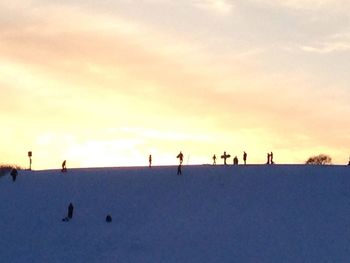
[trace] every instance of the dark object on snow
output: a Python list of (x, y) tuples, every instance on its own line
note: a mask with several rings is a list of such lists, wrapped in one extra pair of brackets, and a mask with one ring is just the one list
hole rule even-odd
[(213, 158), (213, 165), (216, 165), (216, 158), (217, 158), (215, 154), (214, 154), (212, 158)]
[(152, 155), (149, 155), (149, 167), (153, 166), (152, 165)]
[(244, 150), (243, 156), (243, 160), (245, 165), (246, 165), (247, 158), (247, 154)]
[(70, 218), (66, 217), (62, 219), (62, 222), (68, 222), (70, 220), (68, 219)]
[(67, 172), (66, 164), (66, 160), (64, 160), (62, 164), (62, 168), (61, 172)]
[(271, 152), (270, 155), (270, 164), (274, 164), (273, 157), (273, 152)]
[(16, 176), (17, 178), (18, 173), (17, 169), (13, 168), (11, 171), (10, 176), (11, 174), (13, 182), (17, 181), (16, 180)]
[(73, 215), (73, 210), (74, 208), (72, 203), (70, 203), (68, 207), (68, 217), (67, 215), (68, 219), (72, 219)]
[(29, 170), (31, 170), (32, 164), (32, 151), (28, 151), (29, 163)]
[(324, 154), (320, 154), (320, 155), (309, 157), (305, 164), (314, 165), (328, 165), (332, 164), (332, 158), (328, 155)]
[(182, 175), (182, 169), (181, 171), (182, 166), (181, 163), (179, 166), (178, 164), (177, 175)]
[(348, 165), (350, 166), (350, 156), (349, 159)]
[(236, 155), (233, 160), (233, 164), (236, 165), (238, 165), (238, 159)]
[(228, 153), (227, 155), (225, 150), (224, 153), (221, 157), (223, 160), (224, 158), (224, 165), (227, 165), (226, 160), (226, 159), (231, 157)]
[(180, 152), (177, 156), (178, 159), (179, 157), (180, 165), (182, 165), (183, 161), (183, 154), (180, 150)]
[(269, 153), (267, 153), (267, 163), (265, 164), (274, 164), (273, 157), (273, 152)]
[(107, 215), (106, 218), (106, 222), (108, 222), (108, 223), (112, 222), (112, 218), (111, 215)]

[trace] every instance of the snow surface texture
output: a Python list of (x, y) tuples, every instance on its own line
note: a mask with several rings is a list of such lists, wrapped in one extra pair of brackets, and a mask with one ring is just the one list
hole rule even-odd
[[(63, 173), (58, 170), (36, 171), (20, 171), (15, 183), (10, 176), (0, 177), (0, 196), (2, 203), (0, 207), (0, 252), (1, 262), (173, 262), (350, 262), (350, 167), (342, 166), (251, 165), (245, 166), (183, 166), (183, 176), (176, 176), (177, 167), (76, 169)], [(74, 215), (70, 222), (62, 222), (70, 202), (74, 203)], [(113, 221), (109, 223), (104, 222), (107, 214), (112, 216)]]

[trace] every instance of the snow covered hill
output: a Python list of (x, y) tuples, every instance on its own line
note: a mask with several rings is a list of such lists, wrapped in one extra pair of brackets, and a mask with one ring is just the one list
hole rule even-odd
[[(204, 166), (184, 166), (182, 176), (176, 176), (177, 167), (162, 167), (71, 169), (65, 175), (57, 170), (35, 171), (22, 171), (14, 184), (9, 176), (0, 178), (0, 258), (2, 262), (196, 262), (350, 262), (350, 167), (344, 166), (251, 165), (245, 166)], [(69, 202), (74, 204), (74, 218), (68, 222), (61, 221), (66, 215)], [(105, 223), (107, 213), (113, 217), (112, 223)]]

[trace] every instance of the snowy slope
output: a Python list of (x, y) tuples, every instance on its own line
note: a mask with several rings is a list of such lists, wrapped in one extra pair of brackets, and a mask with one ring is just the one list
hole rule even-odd
[[(0, 197), (2, 201), (0, 208), (0, 262), (189, 262), (350, 262), (350, 166), (292, 166), (284, 165), (264, 166), (205, 166), (184, 166), (182, 176), (176, 176), (176, 167), (75, 169), (63, 174), (56, 170), (44, 171), (22, 171), (14, 184), (9, 176), (0, 178)], [(66, 215), (69, 202), (73, 202), (75, 208), (73, 220), (69, 222), (60, 221)], [(109, 224), (104, 221), (107, 214), (112, 214), (113, 222)]]

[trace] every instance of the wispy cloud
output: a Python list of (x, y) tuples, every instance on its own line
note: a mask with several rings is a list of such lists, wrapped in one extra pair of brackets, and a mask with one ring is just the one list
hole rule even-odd
[(259, 3), (260, 4), (264, 4), (268, 6), (281, 7), (289, 8), (299, 10), (318, 10), (332, 7), (335, 8), (339, 8), (342, 6), (348, 6), (348, 1), (344, 0), (307, 0), (309, 1), (301, 0), (251, 0), (251, 2)]
[(325, 54), (336, 52), (346, 52), (350, 51), (350, 35), (348, 34), (336, 34), (327, 38), (325, 41), (309, 45), (305, 45), (300, 47), (303, 51), (316, 53)]
[(232, 11), (234, 3), (233, 1), (223, 0), (194, 0), (194, 5), (199, 8), (210, 11), (220, 14), (225, 15), (229, 14)]
[(349, 51), (350, 49), (350, 43), (343, 43), (340, 42), (336, 43), (326, 43), (313, 46), (302, 46), (301, 48), (303, 51), (324, 54), (335, 52)]

